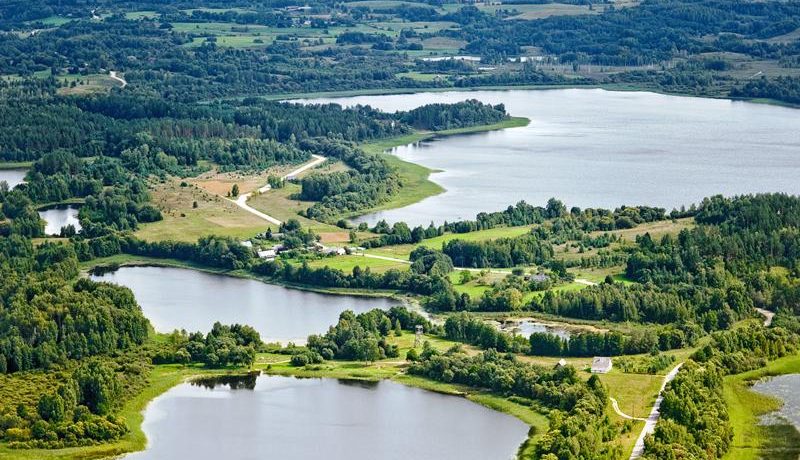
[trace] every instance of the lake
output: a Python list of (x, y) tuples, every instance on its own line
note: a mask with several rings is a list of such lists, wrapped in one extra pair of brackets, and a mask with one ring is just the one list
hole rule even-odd
[(78, 218), (78, 208), (72, 205), (60, 205), (52, 208), (39, 211), (39, 215), (46, 222), (45, 229), (45, 235), (59, 235), (62, 227), (72, 224), (78, 232), (82, 229)]
[(331, 460), (458, 460), (513, 459), (518, 447), (527, 438), (528, 426), (514, 417), (491, 410), (460, 397), (440, 394), (387, 381), (374, 383), (319, 379), (300, 379), (276, 376), (253, 376), (243, 382), (184, 383), (173, 388), (151, 402), (146, 409), (142, 427), (148, 439), (147, 450), (127, 456), (130, 460), (189, 458), (197, 460), (226, 459), (234, 460), (259, 459), (302, 460), (316, 458)]
[(19, 184), (24, 182), (24, 178), (27, 172), (27, 169), (21, 169), (15, 168), (13, 169), (0, 169), (0, 182), (5, 181), (8, 185), (10, 189), (12, 189)]
[(769, 424), (777, 424), (790, 423), (800, 430), (800, 387), (800, 374), (788, 374), (769, 378), (769, 379), (757, 382), (753, 385), (752, 389), (757, 392), (781, 399), (784, 403), (783, 407), (777, 411), (764, 416), (761, 422)]
[(399, 300), (382, 297), (367, 297), (323, 294), (264, 283), (259, 281), (209, 273), (188, 269), (165, 267), (121, 267), (116, 271), (90, 277), (94, 280), (111, 282), (131, 288), (145, 315), (159, 332), (170, 332), (177, 329), (208, 332), (216, 321), (226, 324), (240, 323), (250, 325), (258, 331), (265, 342), (271, 341), (304, 343), (308, 335), (326, 332), (329, 326), (336, 324), (340, 313), (348, 309), (360, 313), (376, 308), (387, 309), (392, 306), (402, 304)]
[(596, 89), (561, 89), (557, 90), (463, 91), (299, 100), (305, 103), (335, 102), (344, 105), (367, 104), (385, 111), (407, 110), (430, 103), (453, 103), (473, 98), (491, 104), (504, 103), (509, 114), (530, 118), (529, 126), (484, 133), (445, 137), (392, 149), (392, 153), (408, 161), (443, 171), (432, 174), (430, 178), (448, 191), (407, 207), (365, 215), (356, 221), (404, 221), (413, 225), (473, 218), (478, 212), (501, 210), (521, 200), (543, 206), (550, 197), (557, 197), (570, 206), (614, 208), (624, 204), (660, 206), (670, 210), (715, 194), (729, 195), (754, 192), (800, 192), (800, 110), (728, 100), (670, 96), (644, 92), (619, 92)]

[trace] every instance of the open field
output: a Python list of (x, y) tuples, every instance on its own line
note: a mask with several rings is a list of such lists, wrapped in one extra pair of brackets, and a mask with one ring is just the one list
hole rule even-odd
[(357, 266), (363, 269), (369, 268), (374, 273), (382, 273), (390, 269), (407, 270), (410, 265), (387, 260), (366, 257), (358, 255), (344, 255), (342, 256), (327, 257), (309, 262), (308, 265), (313, 268), (319, 268), (327, 266), (333, 269), (338, 269), (347, 274), (352, 273), (353, 269)]
[[(484, 241), (507, 237), (513, 237), (523, 235), (529, 232), (534, 225), (529, 226), (509, 227), (499, 227), (491, 229), (465, 233), (449, 233), (433, 238), (423, 240), (419, 245), (436, 249), (442, 249), (442, 246), (449, 241), (458, 239), (468, 241)], [(368, 249), (367, 253), (403, 259), (408, 259), (410, 254), (416, 246), (412, 244), (404, 244)]]
[[(243, 210), (231, 202), (221, 197), (213, 195), (198, 187), (190, 184), (184, 187), (180, 186), (181, 179), (168, 179), (163, 183), (155, 184), (151, 190), (151, 201), (162, 211), (163, 221), (141, 225), (135, 235), (148, 241), (170, 240), (194, 242), (200, 237), (210, 235), (232, 236), (238, 238), (248, 238), (267, 229), (270, 225), (261, 219)], [(197, 202), (197, 207), (192, 206)]]
[(300, 216), (297, 212), (307, 210), (314, 202), (303, 201), (292, 198), (300, 192), (300, 186), (296, 184), (287, 182), (283, 188), (270, 190), (262, 194), (255, 194), (248, 201), (249, 206), (285, 222), (290, 219), (297, 219), (304, 228), (310, 229), (317, 233), (327, 237), (323, 242), (348, 242), (348, 232), (338, 227), (313, 220)]
[(759, 425), (759, 417), (780, 408), (782, 404), (779, 400), (750, 390), (750, 382), (769, 376), (796, 373), (800, 373), (800, 354), (775, 360), (763, 368), (741, 374), (725, 377), (723, 394), (728, 407), (730, 419), (734, 430), (734, 437), (731, 449), (723, 459), (730, 460), (754, 460), (762, 458), (781, 460), (796, 460), (800, 454), (800, 433), (791, 425)]

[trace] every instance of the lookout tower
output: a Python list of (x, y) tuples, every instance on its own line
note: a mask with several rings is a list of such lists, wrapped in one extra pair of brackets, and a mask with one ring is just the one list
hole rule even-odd
[(421, 345), (423, 330), (423, 326), (421, 325), (416, 325), (415, 328), (415, 339), (414, 346), (415, 348)]

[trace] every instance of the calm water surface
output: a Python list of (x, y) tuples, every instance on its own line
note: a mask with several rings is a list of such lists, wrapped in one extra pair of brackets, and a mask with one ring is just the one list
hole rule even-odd
[(128, 287), (132, 290), (145, 315), (159, 332), (170, 332), (176, 329), (207, 332), (216, 321), (226, 324), (238, 323), (250, 325), (260, 332), (263, 341), (303, 342), (309, 334), (326, 332), (329, 326), (336, 324), (340, 313), (348, 308), (358, 313), (377, 308), (387, 309), (402, 302), (394, 299), (321, 294), (269, 284), (258, 281), (206, 273), (194, 270), (164, 267), (122, 267), (117, 271), (97, 276), (92, 274), (92, 280), (111, 282)]
[(769, 414), (765, 416), (763, 422), (768, 424), (775, 423), (785, 423), (784, 420), (790, 423), (800, 430), (800, 374), (788, 374), (771, 378), (767, 380), (758, 382), (753, 385), (752, 389), (757, 392), (778, 398), (784, 401), (784, 406), (776, 412)]
[(27, 171), (26, 169), (0, 169), (0, 182), (4, 181), (8, 184), (9, 188), (13, 188), (23, 182)]
[(500, 326), (503, 331), (528, 338), (531, 334), (544, 332), (550, 334), (566, 339), (570, 339), (570, 332), (565, 328), (544, 324), (536, 321), (526, 320), (520, 321), (507, 321)]
[(479, 134), (453, 136), (396, 148), (392, 152), (403, 159), (442, 171), (430, 177), (448, 191), (407, 207), (367, 215), (358, 220), (373, 223), (380, 219), (426, 225), (431, 221), (473, 219), (478, 212), (500, 210), (521, 200), (540, 205), (555, 196), (570, 206), (615, 208), (623, 204), (660, 206), (670, 210), (718, 193), (727, 195), (755, 192), (800, 192), (800, 110), (744, 102), (660, 95), (646, 92), (616, 92), (597, 89), (566, 89), (427, 93), (306, 100), (301, 102), (336, 102), (344, 105), (367, 104), (385, 111), (408, 110), (428, 103), (453, 103), (472, 98), (493, 104), (504, 103), (510, 114), (530, 118), (529, 126)]
[(71, 205), (66, 206), (60, 206), (45, 210), (39, 212), (40, 217), (46, 221), (45, 232), (46, 235), (59, 235), (62, 227), (72, 224), (78, 232), (82, 229), (78, 218), (78, 208)]
[(125, 457), (138, 460), (160, 459), (299, 460), (322, 458), (329, 460), (494, 460), (513, 459), (517, 449), (527, 436), (528, 427), (516, 418), (482, 407), (463, 398), (435, 393), (387, 381), (366, 384), (326, 379), (297, 379), (289, 377), (259, 376), (247, 385), (214, 385), (181, 384), (155, 399), (146, 409), (143, 427), (148, 439), (148, 450)]

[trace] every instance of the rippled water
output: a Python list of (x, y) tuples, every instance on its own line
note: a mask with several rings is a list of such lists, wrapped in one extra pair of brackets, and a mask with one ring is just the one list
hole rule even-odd
[(133, 292), (145, 315), (159, 332), (170, 332), (176, 329), (207, 332), (216, 321), (226, 324), (238, 323), (252, 326), (261, 333), (262, 340), (286, 342), (290, 341), (303, 342), (310, 334), (326, 332), (329, 326), (336, 324), (340, 313), (348, 309), (358, 313), (377, 308), (387, 309), (394, 305), (399, 305), (401, 301), (382, 297), (363, 297), (344, 295), (328, 295), (264, 283), (259, 281), (207, 273), (194, 270), (165, 267), (121, 267), (115, 272), (91, 276), (96, 281), (106, 281), (129, 287)]
[(614, 208), (624, 204), (661, 206), (670, 209), (697, 202), (704, 197), (719, 193), (727, 195), (755, 192), (800, 192), (800, 110), (736, 101), (672, 96), (643, 92), (617, 92), (598, 89), (565, 89), (426, 93), (305, 100), (301, 102), (336, 102), (344, 105), (365, 104), (387, 111), (405, 110), (436, 102), (452, 103), (472, 98), (494, 104), (503, 103), (511, 115), (529, 117), (529, 126), (485, 133), (446, 137), (393, 149), (393, 153), (405, 160), (443, 171), (430, 176), (448, 191), (406, 207), (367, 215), (358, 220), (373, 223), (380, 219), (426, 225), (431, 221), (473, 219), (478, 212), (500, 210), (520, 200), (542, 205), (551, 197), (557, 197), (569, 206)]
[(311, 459), (342, 460), (501, 460), (514, 458), (517, 449), (527, 436), (528, 426), (517, 419), (473, 403), (464, 398), (435, 393), (387, 381), (376, 383), (353, 382), (328, 379), (302, 379), (274, 376), (261, 376), (237, 385), (208, 383), (204, 385), (181, 384), (155, 399), (146, 409), (143, 427), (148, 439), (148, 450), (125, 457), (138, 460), (162, 459), (227, 460), (260, 459), (303, 460)]

